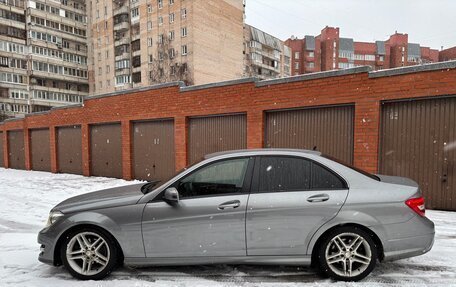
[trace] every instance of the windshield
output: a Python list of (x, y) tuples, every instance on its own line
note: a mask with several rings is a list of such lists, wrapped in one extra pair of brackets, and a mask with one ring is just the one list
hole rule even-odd
[(329, 159), (347, 167), (370, 178), (375, 180), (380, 181), (380, 178), (377, 176), (373, 174), (367, 172), (361, 169), (355, 167), (337, 159), (333, 157), (328, 155), (322, 154), (322, 157)]
[(144, 194), (146, 194), (154, 190), (170, 180), (179, 174), (197, 164), (201, 162), (203, 159), (200, 160), (192, 164), (187, 166), (188, 167), (183, 168), (162, 180), (151, 180), (145, 184), (141, 187), (141, 192)]

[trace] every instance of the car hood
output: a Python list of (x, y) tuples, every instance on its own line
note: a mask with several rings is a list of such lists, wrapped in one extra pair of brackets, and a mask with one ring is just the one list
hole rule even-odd
[(88, 193), (69, 198), (63, 201), (53, 208), (53, 210), (58, 210), (64, 213), (69, 213), (79, 211), (113, 207), (134, 204), (143, 196), (141, 189), (142, 184), (133, 184), (135, 185), (130, 185), (112, 188)]
[(393, 176), (376, 174), (377, 177), (379, 177), (381, 182), (393, 184), (403, 185), (413, 187), (418, 187), (418, 184), (413, 180), (405, 177)]

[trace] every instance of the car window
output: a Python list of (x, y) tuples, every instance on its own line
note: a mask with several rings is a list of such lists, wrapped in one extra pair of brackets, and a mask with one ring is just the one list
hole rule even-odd
[(270, 156), (260, 157), (259, 189), (260, 192), (270, 192), (293, 191), (308, 190), (310, 189), (311, 169), (311, 162), (305, 159), (290, 157)]
[(237, 193), (242, 191), (245, 176), (249, 160), (249, 158), (239, 158), (215, 162), (197, 170), (179, 181), (177, 187), (181, 198), (186, 198), (199, 196), (203, 196), (224, 194)]
[(318, 164), (314, 163), (312, 165), (312, 189), (344, 189), (345, 187), (345, 183), (338, 177), (326, 168), (323, 167)]

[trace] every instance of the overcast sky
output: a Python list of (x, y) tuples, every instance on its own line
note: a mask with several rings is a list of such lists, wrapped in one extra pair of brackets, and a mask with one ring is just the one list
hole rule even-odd
[(456, 46), (456, 0), (246, 0), (246, 23), (263, 30), (283, 40), (293, 35), (301, 38), (306, 35), (319, 35), (322, 28), (327, 25), (340, 28), (341, 37), (354, 38), (355, 41), (365, 41), (372, 42), (376, 40), (387, 40), (396, 30), (400, 33), (409, 33), (409, 42), (416, 43), (438, 49), (442, 46), (446, 48)]

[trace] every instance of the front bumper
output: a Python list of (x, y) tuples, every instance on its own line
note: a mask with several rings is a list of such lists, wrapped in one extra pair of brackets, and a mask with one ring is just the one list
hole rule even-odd
[(49, 232), (49, 228), (45, 228), (39, 232), (37, 240), (40, 245), (41, 243), (40, 251), (40, 255), (39, 253), (38, 260), (41, 262), (52, 265), (56, 265), (56, 263), (54, 259), (54, 254), (56, 243), (56, 236), (53, 236), (52, 232)]

